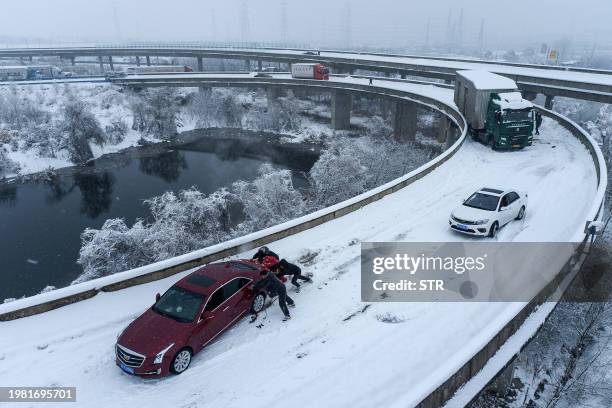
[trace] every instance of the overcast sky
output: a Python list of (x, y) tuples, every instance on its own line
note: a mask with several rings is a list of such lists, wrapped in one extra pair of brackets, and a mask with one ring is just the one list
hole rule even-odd
[(450, 36), (464, 44), (477, 44), (482, 19), (484, 19), (484, 42), (487, 47), (539, 47), (542, 42), (558, 42), (566, 38), (574, 44), (586, 44), (597, 42), (599, 46), (612, 45), (612, 0), (519, 0), (507, 1), (481, 0), (424, 0), (420, 1), (396, 0), (353, 0), (349, 3), (344, 0), (248, 0), (175, 0), (30, 0), (26, 1), (3, 1), (0, 12), (0, 45), (12, 39), (27, 39), (34, 44), (41, 39), (72, 41), (185, 40), (241, 40), (246, 36), (252, 41), (280, 42), (283, 37), (283, 1), (286, 5), (287, 37), (289, 41), (319, 45), (357, 45), (398, 47), (425, 44), (429, 24), (429, 45), (445, 44)]

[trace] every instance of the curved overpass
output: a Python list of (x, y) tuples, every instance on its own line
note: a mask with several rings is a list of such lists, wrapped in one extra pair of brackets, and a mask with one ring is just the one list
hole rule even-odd
[(98, 57), (100, 64), (108, 63), (112, 67), (112, 57), (147, 57), (154, 56), (195, 58), (197, 62), (197, 71), (203, 71), (203, 59), (207, 58), (244, 60), (249, 62), (254, 61), (267, 61), (287, 63), (300, 62), (326, 62), (340, 72), (351, 72), (356, 69), (440, 79), (453, 81), (455, 71), (465, 69), (481, 69), (507, 76), (515, 80), (522, 90), (536, 94), (541, 93), (550, 97), (563, 96), (612, 104), (612, 71), (578, 68), (563, 68), (539, 65), (496, 62), (473, 60), (462, 58), (442, 58), (392, 54), (347, 52), (343, 51), (318, 51), (319, 55), (304, 54), (317, 52), (309, 50), (261, 48), (263, 49), (213, 48), (191, 46), (125, 45), (127, 46), (5, 49), (0, 50), (0, 58), (28, 58), (42, 56), (54, 56), (74, 61), (80, 57)]
[[(0, 306), (0, 318), (28, 309), (36, 313), (45, 302), (55, 302), (48, 309), (73, 301), (98, 295), (86, 301), (2, 324), (0, 377), (32, 378), (43, 384), (71, 382), (79, 387), (80, 397), (104, 405), (119, 400), (134, 404), (154, 403), (181, 386), (180, 402), (187, 405), (202, 400), (214, 406), (230, 405), (245, 383), (253, 390), (266, 390), (241, 400), (241, 404), (273, 406), (290, 394), (299, 400), (332, 405), (436, 406), (447, 399), (464, 381), (472, 376), (532, 311), (535, 304), (514, 303), (498, 304), (375, 304), (365, 311), (359, 297), (359, 246), (351, 244), (358, 241), (465, 240), (446, 229), (447, 213), (468, 193), (483, 185), (505, 184), (510, 174), (522, 181), (520, 187), (530, 191), (530, 214), (525, 223), (512, 225), (501, 231), (500, 241), (581, 241), (584, 237), (584, 222), (599, 217), (607, 178), (600, 153), (593, 141), (576, 126), (548, 111), (540, 143), (524, 151), (504, 155), (465, 138), (465, 123), (452, 104), (452, 91), (425, 85), (379, 80), (373, 88), (360, 79), (344, 78), (317, 84), (281, 78), (221, 77), (213, 78), (197, 74), (180, 77), (192, 86), (200, 86), (204, 80), (216, 86), (271, 86), (271, 81), (293, 86), (324, 87), (360, 92), (370, 92), (429, 105), (442, 112), (463, 130), (461, 138), (440, 157), (400, 179), (346, 202), (291, 222), (182, 257)], [(308, 251), (318, 253), (312, 268), (319, 284), (300, 293), (294, 324), (287, 327), (269, 319), (262, 331), (242, 322), (205, 351), (186, 374), (151, 385), (130, 378), (143, 392), (126, 391), (125, 380), (113, 366), (111, 344), (124, 326), (152, 302), (152, 293), (162, 291), (189, 271), (169, 276), (198, 264), (229, 256), (247, 257), (249, 248), (269, 242), (286, 257), (296, 259)], [(405, 317), (402, 324), (387, 325), (376, 318), (388, 313)], [(176, 80), (164, 75), (146, 79), (151, 84), (167, 84)], [(290, 384), (270, 388), (270, 378), (291, 378)], [(29, 368), (33, 358), (39, 366), (33, 374)], [(262, 375), (261, 360), (269, 361)], [(563, 215), (567, 223), (553, 222)], [(356, 377), (366, 366), (370, 372)]]

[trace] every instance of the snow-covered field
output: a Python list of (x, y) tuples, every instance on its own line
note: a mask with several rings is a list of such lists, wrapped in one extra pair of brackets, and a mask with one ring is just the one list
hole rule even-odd
[[(447, 215), (460, 201), (478, 187), (514, 187), (528, 191), (530, 200), (526, 220), (512, 223), (499, 232), (499, 241), (565, 241), (581, 228), (596, 191), (596, 176), (592, 160), (584, 147), (564, 129), (545, 118), (540, 137), (531, 148), (519, 152), (499, 153), (468, 139), (455, 156), (421, 180), (358, 211), (315, 228), (270, 244), (272, 249), (292, 261), (307, 253), (317, 253), (312, 263), (303, 268), (315, 274), (315, 285), (306, 285), (301, 293), (293, 296), (297, 303), (289, 323), (282, 323), (280, 310), (275, 305), (261, 318), (262, 328), (241, 321), (195, 357), (190, 368), (184, 374), (159, 380), (144, 380), (123, 374), (114, 364), (114, 340), (127, 324), (153, 303), (156, 292), (162, 292), (187, 273), (113, 293), (101, 293), (92, 299), (24, 319), (0, 323), (0, 385), (77, 386), (77, 406), (90, 407), (166, 406), (187, 407), (274, 407), (299, 406), (406, 407), (416, 404), (462, 365), (522, 308), (522, 303), (376, 303), (365, 309), (360, 299), (360, 241), (445, 241), (470, 239), (447, 230)], [(397, 317), (398, 323), (385, 323), (380, 317), (388, 314)]]

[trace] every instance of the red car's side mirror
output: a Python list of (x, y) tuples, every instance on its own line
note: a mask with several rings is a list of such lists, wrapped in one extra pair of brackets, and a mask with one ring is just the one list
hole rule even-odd
[(156, 302), (160, 300), (161, 296), (158, 292), (156, 295)]

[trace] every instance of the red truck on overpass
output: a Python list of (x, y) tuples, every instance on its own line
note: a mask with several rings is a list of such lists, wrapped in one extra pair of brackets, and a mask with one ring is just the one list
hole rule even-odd
[(291, 65), (291, 73), (293, 78), (304, 79), (329, 80), (329, 68), (319, 63), (297, 63)]

